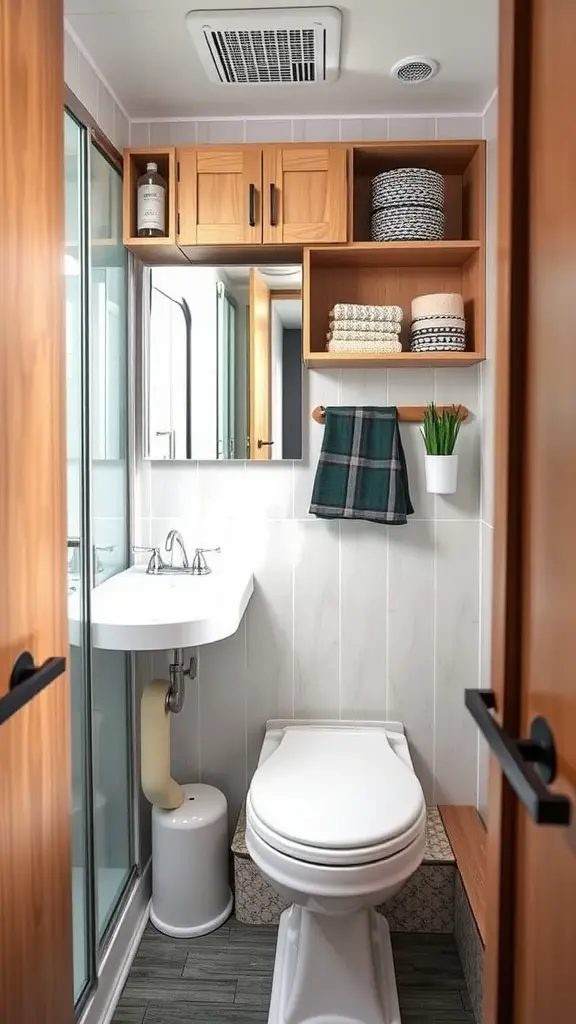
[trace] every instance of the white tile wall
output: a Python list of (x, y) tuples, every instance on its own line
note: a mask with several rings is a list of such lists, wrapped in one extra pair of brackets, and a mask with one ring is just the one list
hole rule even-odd
[[(407, 527), (388, 529), (365, 523), (325, 523), (307, 515), (322, 430), (308, 415), (318, 403), (420, 403), (440, 394), (478, 409), (478, 373), (471, 368), (469, 381), (457, 371), (309, 371), (305, 376), (304, 459), (301, 463), (260, 466), (245, 464), (141, 464), (139, 478), (143, 512), (149, 489), (151, 517), (142, 514), (136, 525), (141, 536), (162, 544), (170, 526), (179, 528), (190, 546), (217, 543), (251, 553), (257, 588), (237, 635), (200, 651), (199, 707), (192, 689), (192, 716), (199, 712), (199, 759), (188, 761), (191, 775), (223, 787), (235, 815), (256, 764), (266, 719), (277, 716), (398, 718), (405, 723), (417, 769), (429, 800), (475, 802), (477, 781), (477, 738), (464, 719), (463, 686), (478, 684), (479, 654), (479, 490), (468, 478), (467, 461), (473, 454), (464, 449), (462, 468), (467, 507), (450, 509), (424, 492), (422, 447), (416, 427), (402, 427), (416, 514)], [(181, 742), (188, 748), (185, 727), (173, 736), (179, 759)], [(446, 606), (446, 620), (436, 606), (438, 599)]]
[(131, 123), (131, 145), (201, 143), (270, 142), (307, 141), (305, 142), (346, 140), (361, 141), (395, 139), (401, 140), (447, 138), (481, 138), (483, 120), (481, 115), (461, 117), (413, 117), (391, 116), (333, 118), (329, 117), (303, 118), (218, 119), (214, 120), (195, 119), (174, 121), (166, 120), (146, 122), (136, 121)]
[(129, 144), (130, 134), (130, 125), (126, 112), (99, 74), (75, 35), (66, 25), (64, 41), (64, 67), (65, 81), (76, 96), (94, 118), (103, 132), (120, 152)]

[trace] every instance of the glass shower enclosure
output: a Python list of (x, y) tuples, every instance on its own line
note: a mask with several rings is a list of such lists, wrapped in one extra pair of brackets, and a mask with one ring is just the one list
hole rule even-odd
[(65, 248), (67, 421), (69, 662), (72, 709), (72, 825), (74, 976), (75, 1001), (79, 1012), (97, 981), (100, 961), (136, 872), (133, 820), (134, 784), (132, 769), (132, 693), (129, 657), (123, 653), (96, 649), (91, 643), (91, 596), (95, 588), (128, 565), (127, 350), (126, 310), (127, 256), (122, 244), (121, 174), (92, 140), (88, 129), (67, 111), (64, 120), (65, 150)]

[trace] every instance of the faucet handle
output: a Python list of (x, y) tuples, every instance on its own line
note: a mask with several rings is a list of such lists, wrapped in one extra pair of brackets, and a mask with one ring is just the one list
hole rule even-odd
[(159, 574), (164, 565), (159, 546), (138, 546), (136, 545), (132, 547), (132, 553), (146, 553), (150, 554), (150, 559), (147, 568), (147, 574)]
[(196, 548), (194, 558), (192, 564), (192, 573), (196, 575), (205, 575), (211, 573), (211, 568), (209, 567), (205, 558), (205, 553), (222, 551), (220, 547), (216, 547), (212, 548)]

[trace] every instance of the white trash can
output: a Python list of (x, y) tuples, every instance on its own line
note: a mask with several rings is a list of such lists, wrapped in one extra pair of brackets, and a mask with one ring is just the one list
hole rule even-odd
[(233, 899), (229, 885), (227, 802), (224, 794), (212, 786), (201, 784), (190, 784), (182, 787), (186, 796), (181, 807), (175, 810), (166, 810), (154, 806), (152, 810), (152, 892), (151, 921), (158, 930), (170, 936), (181, 937), (199, 936), (215, 930), (228, 918), (232, 910)]

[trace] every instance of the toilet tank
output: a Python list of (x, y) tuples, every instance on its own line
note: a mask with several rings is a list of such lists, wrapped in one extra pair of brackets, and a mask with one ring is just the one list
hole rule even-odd
[(267, 721), (266, 726), (266, 731), (259, 758), (258, 765), (262, 764), (278, 746), (281, 741), (284, 731), (292, 727), (327, 728), (371, 730), (375, 729), (384, 730), (393, 750), (408, 767), (414, 769), (403, 725), (399, 722), (389, 721), (327, 720), (278, 719)]

